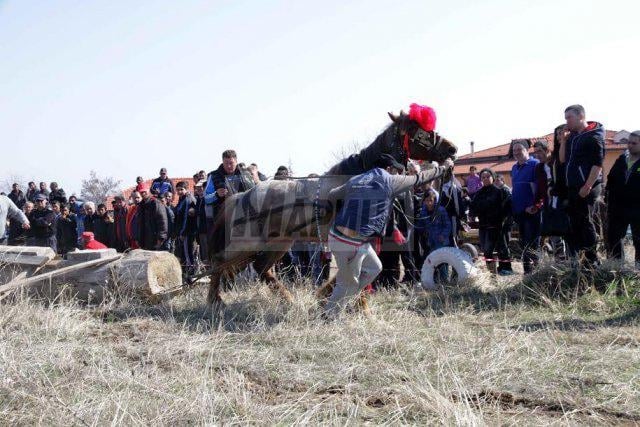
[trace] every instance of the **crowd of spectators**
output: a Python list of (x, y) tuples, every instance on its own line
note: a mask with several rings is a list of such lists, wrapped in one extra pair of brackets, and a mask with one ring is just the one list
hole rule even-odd
[[(586, 121), (584, 107), (573, 105), (565, 110), (565, 123), (555, 129), (553, 147), (544, 141), (516, 140), (510, 148), (514, 161), (511, 173), (511, 188), (505, 184), (505, 178), (488, 168), (479, 171), (472, 165), (463, 184), (453, 177), (425, 184), (395, 199), (380, 249), (383, 270), (372, 287), (398, 285), (400, 278), (400, 262), (404, 268), (404, 283), (418, 282), (421, 265), (432, 250), (460, 243), (460, 232), (470, 224), (476, 224), (479, 230), (480, 249), (490, 271), (502, 275), (513, 274), (510, 244), (511, 230), (517, 229), (524, 272), (532, 272), (539, 260), (541, 241), (545, 239), (556, 257), (581, 259), (585, 267), (598, 264), (596, 221), (596, 204), (603, 199), (606, 206), (604, 241), (608, 255), (617, 258), (623, 257), (623, 241), (630, 226), (636, 262), (640, 262), (640, 132), (633, 132), (627, 140), (628, 148), (608, 172), (606, 184), (603, 189), (604, 130), (601, 123)], [(208, 174), (203, 169), (193, 175), (193, 186), (185, 181), (173, 183), (164, 167), (149, 186), (142, 177), (137, 177), (135, 189), (127, 200), (122, 195), (114, 196), (111, 206), (79, 201), (75, 194), (68, 198), (58, 183), (30, 182), (24, 193), (17, 183), (8, 195), (0, 197), (0, 244), (48, 246), (62, 255), (78, 248), (114, 248), (120, 252), (136, 248), (171, 251), (179, 257), (188, 275), (208, 260), (208, 231), (226, 198), (233, 194), (246, 191), (267, 178), (254, 163), (247, 165), (239, 162), (235, 150), (225, 150), (219, 166)], [(296, 242), (279, 267), (283, 273), (310, 276), (317, 283), (327, 276), (329, 255), (325, 245), (315, 242)], [(280, 166), (273, 179), (288, 179), (290, 172), (286, 166)], [(405, 174), (416, 175), (421, 167), (410, 161)]]

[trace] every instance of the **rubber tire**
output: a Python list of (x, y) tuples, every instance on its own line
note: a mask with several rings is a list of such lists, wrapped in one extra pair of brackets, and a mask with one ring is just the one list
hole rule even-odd
[(458, 281), (463, 281), (477, 276), (478, 270), (475, 266), (473, 260), (469, 254), (463, 250), (453, 247), (444, 247), (431, 252), (426, 258), (421, 271), (421, 275), (422, 285), (425, 290), (435, 290), (438, 286), (435, 282), (434, 278), (435, 268), (442, 264), (447, 264), (456, 272)]
[(479, 256), (479, 252), (476, 246), (470, 243), (465, 243), (460, 246), (460, 249), (464, 251), (469, 254), (474, 262), (478, 260)]

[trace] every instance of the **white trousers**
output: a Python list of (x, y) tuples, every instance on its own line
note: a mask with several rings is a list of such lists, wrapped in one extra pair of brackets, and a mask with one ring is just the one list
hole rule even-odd
[(382, 270), (382, 264), (370, 243), (366, 242), (360, 243), (353, 243), (336, 237), (330, 234), (328, 241), (330, 250), (335, 258), (338, 270), (336, 278), (336, 285), (326, 305), (326, 311), (328, 315), (333, 316), (337, 315), (348, 304), (353, 301), (363, 288), (374, 280)]

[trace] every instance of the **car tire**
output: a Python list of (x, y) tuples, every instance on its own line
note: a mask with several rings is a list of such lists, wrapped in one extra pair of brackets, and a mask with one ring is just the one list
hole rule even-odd
[(472, 257), (464, 250), (453, 247), (444, 247), (431, 252), (426, 258), (421, 271), (421, 277), (422, 285), (425, 290), (434, 290), (438, 287), (434, 276), (436, 267), (443, 264), (448, 264), (454, 271), (457, 276), (457, 281), (464, 281), (477, 276), (478, 270), (475, 266)]

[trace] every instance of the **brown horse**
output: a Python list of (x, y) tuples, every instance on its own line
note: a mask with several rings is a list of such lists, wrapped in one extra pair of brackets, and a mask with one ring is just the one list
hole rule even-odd
[(220, 308), (224, 306), (220, 293), (220, 281), (223, 276), (231, 277), (252, 262), (261, 280), (267, 283), (271, 289), (288, 301), (292, 301), (292, 296), (283, 284), (277, 279), (273, 267), (291, 247), (293, 241), (306, 240), (325, 241), (334, 212), (335, 202), (328, 199), (329, 190), (345, 183), (349, 178), (372, 168), (382, 153), (390, 154), (398, 161), (406, 165), (408, 158), (441, 162), (456, 155), (456, 145), (434, 132), (425, 132), (402, 111), (398, 116), (389, 113), (392, 122), (368, 147), (340, 162), (319, 178), (311, 178), (262, 182), (249, 191), (231, 196), (225, 202), (223, 208), (218, 212), (209, 241), (211, 268), (209, 289), (207, 301), (212, 308)]

